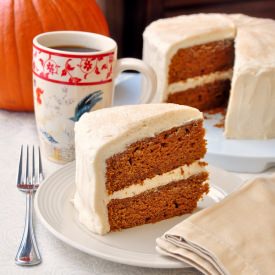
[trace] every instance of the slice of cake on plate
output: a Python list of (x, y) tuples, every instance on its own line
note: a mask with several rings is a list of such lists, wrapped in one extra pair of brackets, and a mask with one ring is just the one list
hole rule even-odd
[(201, 112), (194, 108), (166, 103), (168, 104), (156, 104), (125, 106), (108, 108), (84, 114), (75, 127), (76, 169), (76, 190), (73, 202), (78, 213), (79, 221), (92, 231), (99, 234), (104, 234), (108, 232), (150, 223), (154, 223), (168, 218), (192, 212), (196, 207), (199, 199), (208, 192), (208, 174), (205, 168), (205, 164), (202, 160), (206, 152), (206, 143), (204, 138), (203, 117)]

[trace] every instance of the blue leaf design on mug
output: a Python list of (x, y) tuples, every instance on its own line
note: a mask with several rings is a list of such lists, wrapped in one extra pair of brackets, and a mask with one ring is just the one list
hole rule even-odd
[(86, 112), (89, 112), (98, 102), (102, 100), (102, 96), (103, 92), (100, 90), (92, 93), (83, 98), (77, 105), (75, 109), (75, 113), (73, 118), (72, 116), (70, 119), (75, 122), (79, 120), (82, 115)]
[(54, 138), (53, 136), (52, 136), (48, 133), (46, 131), (40, 130), (42, 133), (46, 138), (49, 142), (57, 144), (58, 143)]

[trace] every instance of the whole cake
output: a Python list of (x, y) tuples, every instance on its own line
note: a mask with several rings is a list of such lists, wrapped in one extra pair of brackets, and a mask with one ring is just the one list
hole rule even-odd
[(190, 213), (196, 208), (198, 200), (208, 191), (208, 174), (205, 167), (206, 163), (202, 161), (206, 151), (204, 133), (202, 113), (194, 108), (166, 103), (168, 104), (157, 104), (126, 106), (107, 108), (84, 114), (75, 126), (76, 174), (76, 190), (73, 201), (78, 213), (79, 221), (92, 231), (99, 234), (105, 234), (109, 232), (148, 223), (154, 223), (175, 216)]
[(258, 139), (275, 138), (275, 27), (275, 20), (255, 18), (239, 14), (232, 15), (220, 14), (196, 14), (158, 20), (150, 24), (146, 29), (143, 35), (143, 59), (154, 68), (157, 75), (158, 83), (157, 93), (153, 102), (169, 102), (187, 105), (198, 108), (202, 111), (228, 105), (225, 120), (225, 134), (226, 138), (247, 139)]

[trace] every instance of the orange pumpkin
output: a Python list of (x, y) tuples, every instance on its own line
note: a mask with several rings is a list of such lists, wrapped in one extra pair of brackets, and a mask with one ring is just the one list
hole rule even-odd
[(32, 86), (32, 40), (37, 34), (48, 31), (61, 30), (76, 30), (93, 32), (105, 35), (109, 35), (107, 23), (104, 16), (95, 1), (91, 0), (8, 0), (1, 2), (0, 15), (0, 108), (4, 109), (22, 111), (33, 111)]

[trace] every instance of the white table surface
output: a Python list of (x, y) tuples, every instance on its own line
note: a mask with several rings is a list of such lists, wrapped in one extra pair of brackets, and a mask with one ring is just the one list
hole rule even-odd
[[(35, 229), (39, 247), (43, 258), (42, 264), (34, 267), (19, 267), (15, 265), (14, 258), (20, 241), (24, 223), (25, 203), (25, 195), (16, 189), (16, 181), (20, 148), (20, 144), (38, 145), (38, 140), (33, 113), (25, 113), (11, 112), (0, 110), (0, 168), (1, 170), (0, 183), (1, 188), (0, 195), (1, 208), (0, 213), (0, 274), (62, 274), (66, 275), (73, 274), (137, 274), (168, 274), (172, 275), (181, 274), (200, 274), (192, 269), (165, 270), (135, 267), (109, 262), (83, 253), (70, 247), (54, 237), (42, 226), (38, 220), (34, 218)], [(43, 160), (45, 175), (48, 176), (62, 166)], [(244, 181), (261, 174), (238, 174)], [(262, 174), (269, 174), (275, 171), (274, 167)]]

